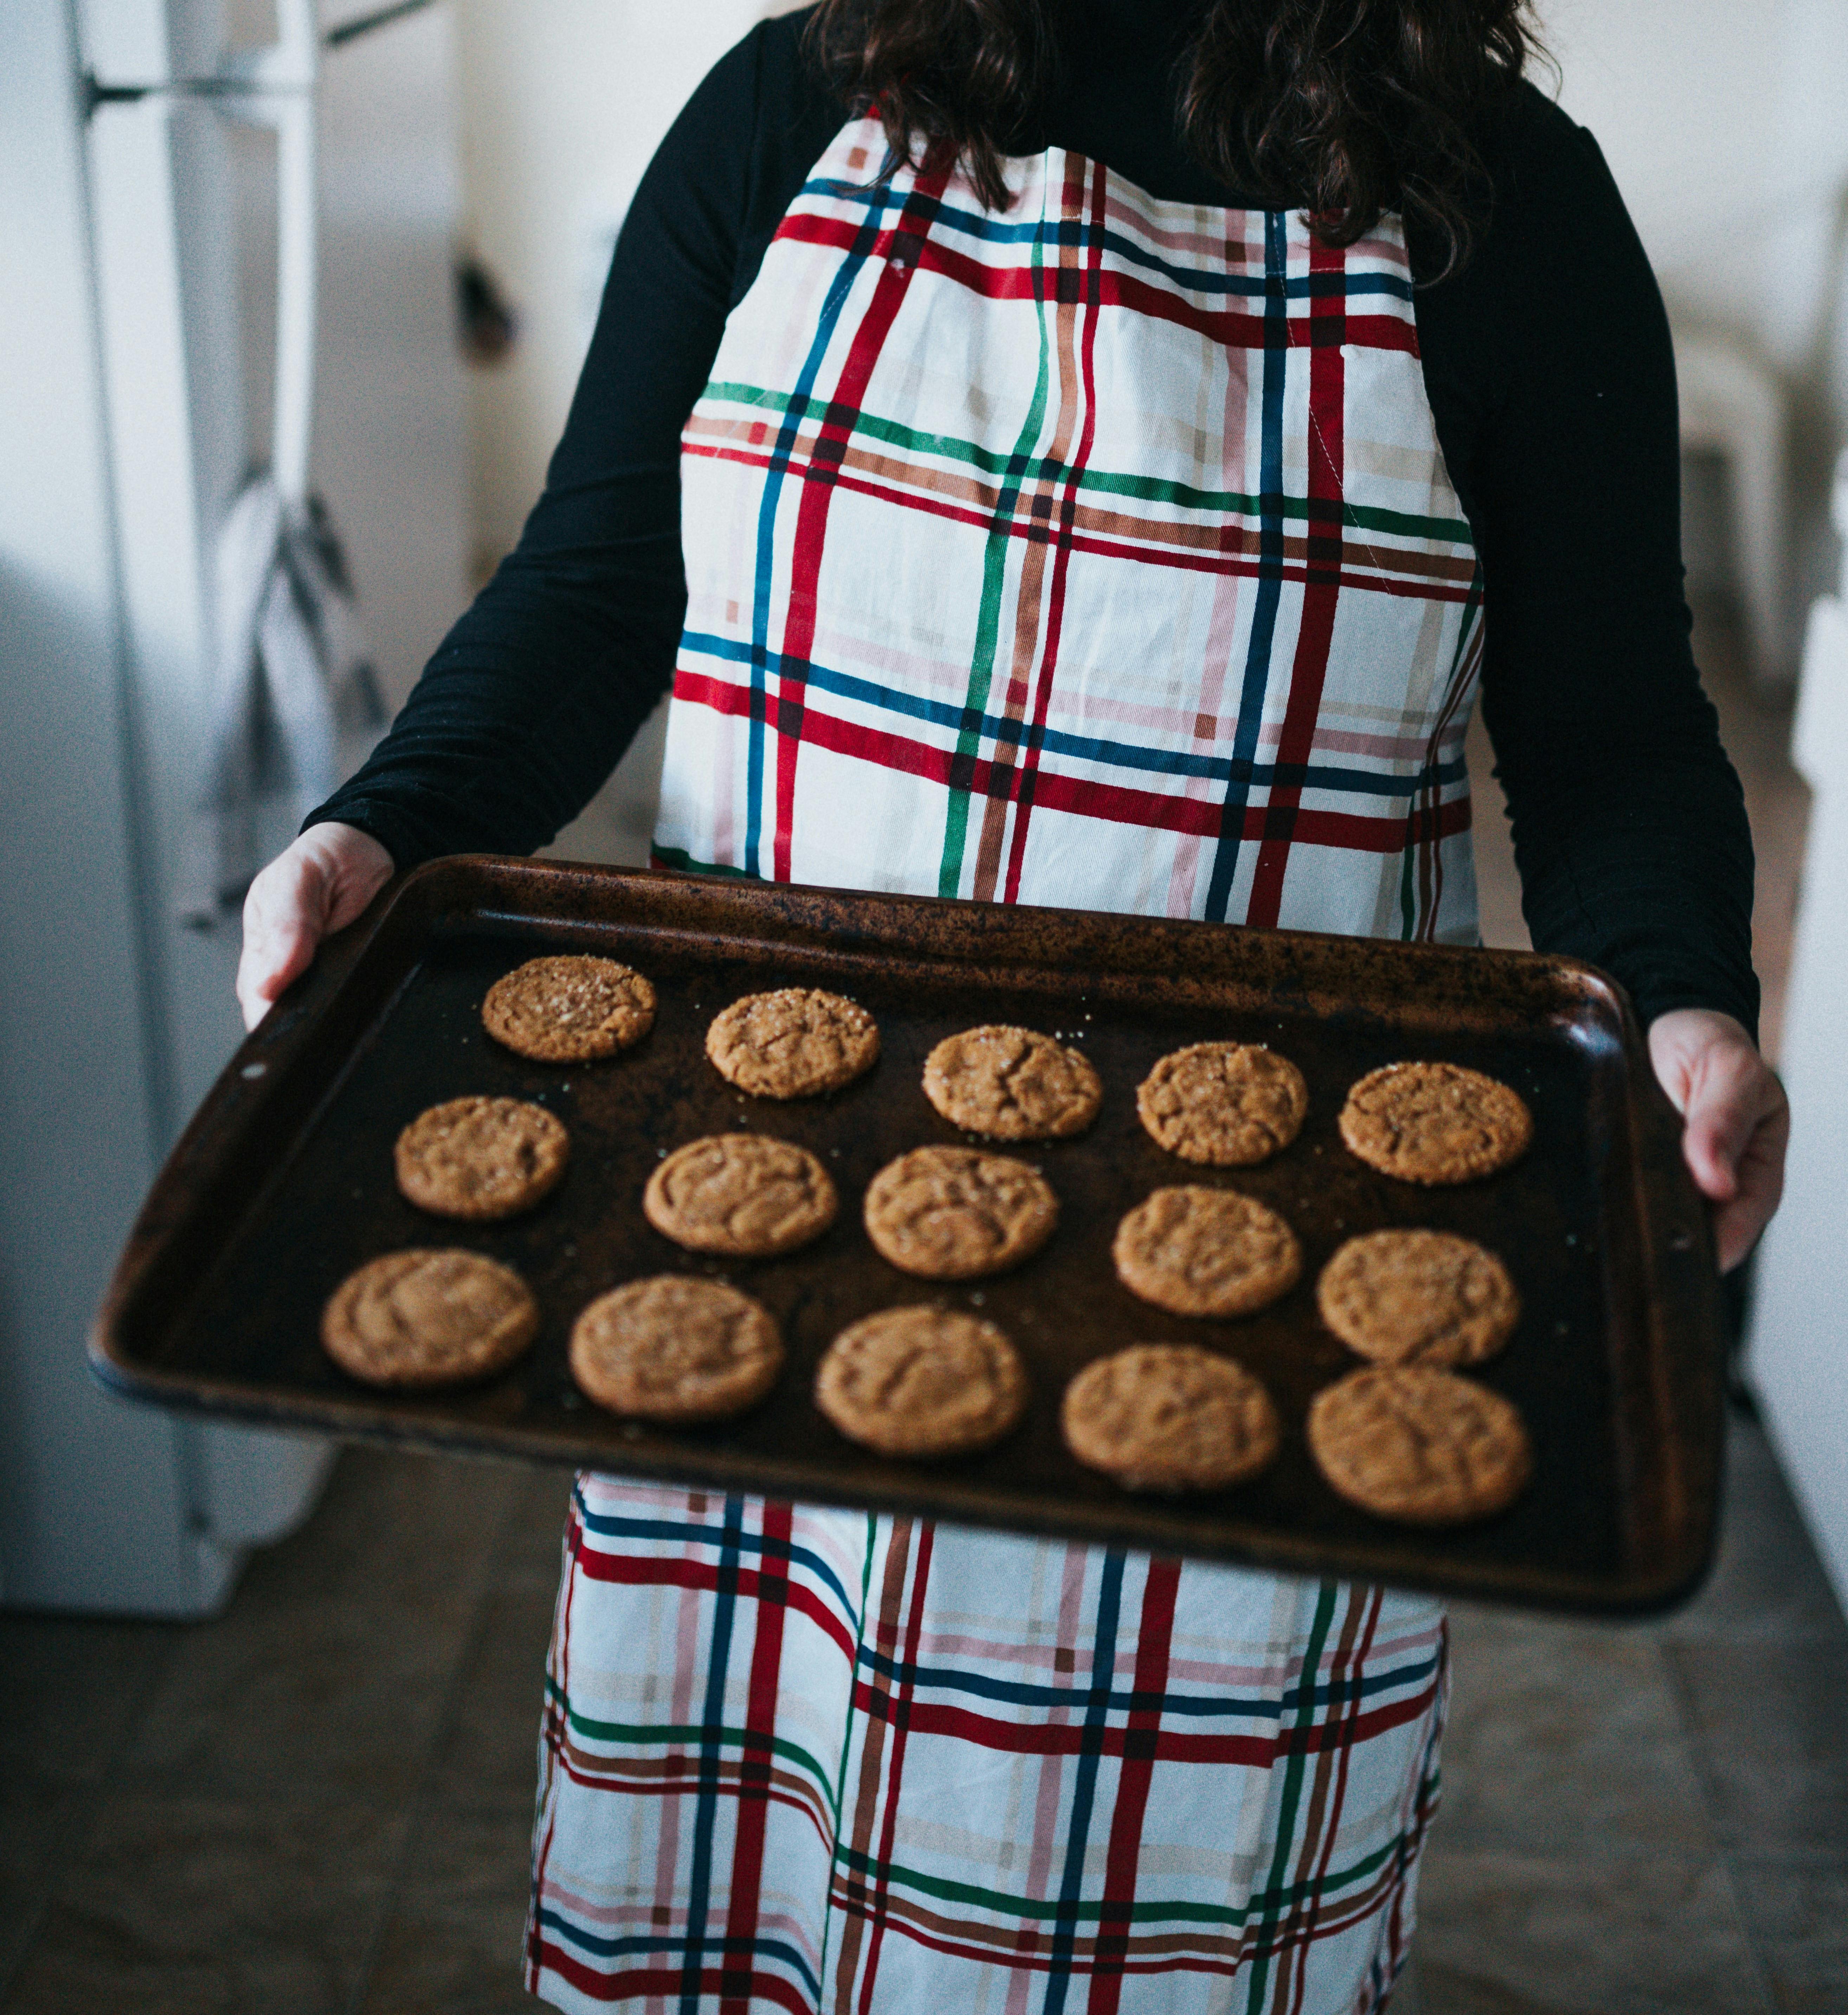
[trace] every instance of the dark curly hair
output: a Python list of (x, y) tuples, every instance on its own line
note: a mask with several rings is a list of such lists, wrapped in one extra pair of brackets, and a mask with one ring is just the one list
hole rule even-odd
[[(1202, 0), (1198, 24), (1175, 64), (1177, 131), (1192, 155), (1217, 178), (1274, 207), (1303, 210), (1325, 243), (1353, 243), (1393, 210), (1441, 248), (1444, 274), (1467, 260), (1491, 196), (1476, 139), (1482, 116), (1513, 86), (1538, 49), (1527, 0)], [(1066, 0), (822, 0), (810, 23), (811, 48), (835, 88), (860, 111), (877, 110), (897, 162), (939, 167), (960, 160), (987, 206), (1006, 207), (1001, 156), (1056, 74), (1059, 27)]]

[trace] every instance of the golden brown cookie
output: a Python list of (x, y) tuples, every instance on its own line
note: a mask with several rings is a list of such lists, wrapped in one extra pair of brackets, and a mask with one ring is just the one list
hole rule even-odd
[(883, 1257), (904, 1271), (929, 1279), (961, 1280), (1001, 1272), (1021, 1262), (1043, 1247), (1058, 1222), (1058, 1200), (1050, 1185), (1034, 1169), (1014, 1158), (957, 1146), (930, 1145), (913, 1150), (890, 1163), (875, 1176), (865, 1198), (864, 1219), (869, 1237)]
[(505, 1218), (530, 1208), (551, 1192), (564, 1173), (569, 1152), (569, 1133), (559, 1121), (542, 1107), (513, 1098), (476, 1096), (453, 1099), (426, 1110), (400, 1133), (394, 1149), (395, 1175), (401, 1192), (417, 1207), (437, 1215), (476, 1221)]
[(1519, 1320), (1519, 1295), (1501, 1259), (1479, 1245), (1450, 1233), (1415, 1229), (1382, 1230), (1351, 1239), (1340, 1248), (1322, 1270), (1316, 1288), (1318, 1307), (1325, 1324), (1353, 1350), (1377, 1362), (1447, 1367), (1482, 1363), (1501, 1349)]
[(1229, 1190), (1187, 1186), (1159, 1189), (1121, 1220), (1112, 1252), (1119, 1278), (1138, 1297), (1178, 1315), (1227, 1316), (1254, 1313), (1284, 1295), (1300, 1277), (1303, 1255), (1296, 1235), (1282, 1218), (1256, 1200)]
[(1079, 1133), (1091, 1125), (1098, 1109), (1102, 1087), (1096, 1072), (1083, 1054), (1038, 1032), (991, 1024), (963, 1031), (937, 1043), (927, 1057), (922, 1079), (925, 1094), (940, 1115), (966, 1132), (1008, 1140), (1061, 1137)]
[(789, 988), (745, 997), (724, 1010), (708, 1028), (706, 1054), (723, 1076), (748, 1094), (777, 1099), (799, 1098), (837, 1090), (870, 1069), (879, 1054), (877, 1022), (864, 1008), (840, 995), (818, 990)]
[(580, 1062), (607, 1058), (642, 1040), (653, 1025), (656, 1005), (655, 990), (648, 979), (625, 965), (606, 958), (575, 955), (546, 957), (530, 961), (494, 983), (484, 1000), (481, 1016), (487, 1033), (498, 1043), (525, 1057), (545, 1062)]
[(1428, 1186), (1450, 1185), (1487, 1177), (1512, 1163), (1526, 1151), (1532, 1139), (1532, 1117), (1524, 1101), (1510, 1087), (1479, 1072), (1445, 1062), (1405, 1062), (1375, 1070), (1352, 1086), (1338, 1122), (1343, 1140), (1355, 1156), (1389, 1176)]
[(1147, 1131), (1162, 1148), (1189, 1162), (1219, 1167), (1257, 1165), (1285, 1148), (1297, 1137), (1307, 1113), (1309, 1098), (1303, 1074), (1293, 1062), (1263, 1046), (1208, 1041), (1163, 1056), (1138, 1090), (1138, 1112)]
[(1486, 1387), (1447, 1372), (1418, 1366), (1373, 1366), (1356, 1371), (1318, 1393), (1308, 1411), (1309, 1446), (1325, 1477), (1341, 1497), (1384, 1518), (1421, 1525), (1448, 1525), (1485, 1517), (1507, 1507), (1525, 1487), (1533, 1469), (1530, 1441), (1517, 1409)]
[(731, 1417), (758, 1403), (773, 1386), (784, 1359), (783, 1347), (775, 1321), (759, 1302), (719, 1281), (665, 1274), (631, 1282), (595, 1299), (582, 1311), (571, 1331), (569, 1360), (577, 1385), (596, 1403), (624, 1416), (670, 1423), (693, 1423)]
[(815, 1392), (817, 1406), (843, 1435), (883, 1453), (920, 1457), (951, 1456), (986, 1448), (1014, 1428), (1025, 1409), (1029, 1390), (1024, 1367), (1010, 1341), (995, 1324), (968, 1314), (927, 1306), (891, 1308), (855, 1322), (835, 1338), (818, 1367)]
[(344, 1371), (372, 1385), (404, 1388), (429, 1387), (471, 1380), (504, 1370), (524, 1353), (538, 1333), (538, 1306), (525, 1282), (512, 1270), (482, 1255), (460, 1249), (404, 1249), (375, 1259), (350, 1275), (326, 1302), (320, 1322), (322, 1345)]
[(816, 1156), (793, 1143), (750, 1133), (733, 1133), (697, 1139), (672, 1153), (656, 1167), (645, 1190), (644, 1212), (655, 1229), (689, 1250), (742, 1257), (764, 1257), (789, 1252), (818, 1237), (834, 1220), (839, 1204), (835, 1185)]
[(1060, 1417), (1066, 1444), (1080, 1462), (1113, 1477), (1129, 1489), (1174, 1491), (1224, 1489), (1256, 1474), (1272, 1460), (1281, 1439), (1278, 1417), (1264, 1387), (1235, 1361), (1195, 1347), (1144, 1345), (1131, 1348), (1090, 1364), (1066, 1388)]

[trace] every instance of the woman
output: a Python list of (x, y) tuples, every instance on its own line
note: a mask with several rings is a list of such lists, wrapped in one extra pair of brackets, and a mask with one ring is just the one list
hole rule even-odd
[[(386, 744), (251, 891), (240, 992), (253, 1020), (392, 871), (444, 850), (531, 849), (575, 814), (674, 677), (657, 853), (669, 865), (843, 885), (1472, 943), (1476, 931), (1462, 739), (1479, 680), (1509, 799), (1534, 941), (1611, 967), (1634, 993), (1730, 1266), (1775, 1206), (1784, 1108), (1753, 1043), (1749, 835), (1691, 658), (1680, 582), (1673, 365), (1655, 286), (1594, 144), (1528, 86), (1519, 0), (833, 0), (750, 35), (696, 94), (636, 196), (570, 420), (520, 548), (438, 652)], [(573, 1500), (544, 1740), (528, 1982), (558, 2006), (803, 2010), (1366, 2010), (1382, 2006), (1405, 1956), (1444, 1708), (1444, 1624), (1428, 1599), (584, 1477)]]

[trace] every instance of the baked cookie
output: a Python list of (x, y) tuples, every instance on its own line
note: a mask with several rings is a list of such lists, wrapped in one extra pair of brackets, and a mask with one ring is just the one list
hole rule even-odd
[(1010, 1341), (995, 1324), (969, 1314), (927, 1306), (891, 1308), (855, 1322), (835, 1338), (818, 1367), (814, 1396), (821, 1412), (847, 1438), (886, 1454), (922, 1457), (951, 1456), (986, 1448), (1015, 1427), (1025, 1409), (1029, 1391), (1024, 1367)]
[(1323, 1268), (1317, 1285), (1318, 1305), (1324, 1322), (1349, 1347), (1364, 1357), (1386, 1363), (1420, 1363), (1442, 1368), (1480, 1363), (1501, 1350), (1519, 1320), (1520, 1298), (1505, 1266), (1493, 1253), (1463, 1237), (1434, 1230), (1385, 1230), (1349, 1240)]
[(704, 1137), (683, 1146), (658, 1164), (643, 1194), (645, 1215), (656, 1229), (689, 1250), (742, 1257), (766, 1257), (792, 1251), (817, 1237), (832, 1223), (839, 1205), (835, 1185), (816, 1156), (793, 1143), (746, 1133)]
[(1234, 1361), (1195, 1346), (1137, 1345), (1090, 1364), (1066, 1388), (1060, 1417), (1066, 1444), (1080, 1462), (1110, 1475), (1130, 1489), (1177, 1491), (1222, 1489), (1256, 1474), (1271, 1461), (1279, 1445), (1280, 1429), (1275, 1409), (1263, 1385)]
[(1512, 1164), (1527, 1150), (1533, 1133), (1532, 1117), (1525, 1102), (1510, 1087), (1479, 1072), (1445, 1062), (1405, 1062), (1375, 1070), (1352, 1086), (1338, 1122), (1343, 1140), (1354, 1155), (1388, 1176), (1428, 1186), (1456, 1184), (1487, 1176)]
[(476, 1379), (505, 1369), (526, 1352), (538, 1333), (538, 1305), (524, 1281), (511, 1268), (465, 1249), (418, 1249), (390, 1252), (360, 1267), (342, 1283), (323, 1307), (321, 1339), (329, 1356), (350, 1375), (373, 1385), (402, 1388), (431, 1387)]
[(733, 1003), (712, 1021), (705, 1041), (707, 1057), (728, 1081), (753, 1096), (792, 1100), (835, 1090), (870, 1069), (880, 1052), (878, 1027), (872, 1016), (857, 1004), (837, 994), (817, 990), (790, 988), (748, 996)]
[(774, 1385), (785, 1355), (775, 1320), (757, 1301), (718, 1281), (667, 1274), (629, 1283), (593, 1301), (580, 1313), (570, 1338), (570, 1363), (577, 1385), (595, 1403), (625, 1416), (668, 1423), (694, 1423), (730, 1417), (758, 1403)]
[(1035, 1170), (1016, 1159), (958, 1146), (931, 1145), (915, 1149), (888, 1164), (875, 1176), (865, 1195), (863, 1218), (870, 1240), (883, 1258), (905, 1272), (929, 1279), (961, 1280), (998, 1273), (1019, 1263), (1043, 1247), (1058, 1222), (1058, 1200), (1050, 1185)]
[(642, 1040), (653, 1025), (656, 1005), (655, 990), (648, 979), (627, 966), (606, 957), (573, 955), (547, 957), (529, 961), (494, 983), (484, 1000), (481, 1016), (487, 1033), (497, 1041), (523, 1057), (545, 1062), (580, 1062), (607, 1058)]
[(1526, 1485), (1533, 1469), (1530, 1440), (1517, 1409), (1487, 1388), (1448, 1372), (1418, 1366), (1373, 1366), (1356, 1371), (1318, 1393), (1308, 1410), (1307, 1434), (1310, 1450), (1324, 1476), (1341, 1497), (1384, 1518), (1419, 1525), (1449, 1525), (1485, 1517), (1507, 1507)]
[(417, 1207), (436, 1215), (476, 1221), (506, 1218), (535, 1205), (555, 1187), (564, 1173), (569, 1154), (569, 1134), (556, 1117), (538, 1104), (509, 1097), (475, 1096), (451, 1100), (429, 1108), (400, 1132), (394, 1148), (395, 1177), (401, 1193)]
[(1138, 1112), (1145, 1129), (1162, 1148), (1188, 1162), (1217, 1166), (1246, 1166), (1260, 1163), (1291, 1144), (1300, 1132), (1308, 1109), (1307, 1089), (1300, 1070), (1288, 1059), (1261, 1046), (1208, 1041), (1163, 1056), (1138, 1090)]
[(1022, 1140), (1068, 1137), (1084, 1131), (1095, 1119), (1101, 1101), (1102, 1082), (1086, 1058), (1041, 1033), (1012, 1026), (988, 1025), (963, 1031), (936, 1044), (926, 1060), (922, 1083), (926, 1097), (941, 1115), (965, 1131), (998, 1139)]
[(1300, 1243), (1284, 1219), (1263, 1204), (1237, 1192), (1192, 1185), (1159, 1189), (1121, 1219), (1112, 1252), (1119, 1278), (1139, 1298), (1184, 1316), (1227, 1316), (1252, 1313), (1282, 1296), (1299, 1279), (1302, 1264)]

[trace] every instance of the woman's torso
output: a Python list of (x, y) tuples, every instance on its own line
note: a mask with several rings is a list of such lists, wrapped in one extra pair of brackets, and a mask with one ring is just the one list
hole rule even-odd
[(886, 180), (876, 122), (844, 126), (808, 177), (736, 308), (683, 439), (683, 537), (689, 588), (656, 847), (668, 864), (821, 883), (1399, 936), (1473, 939), (1474, 903), (1462, 748), (1482, 641), (1479, 567), (1424, 390), (1404, 238), (1394, 220), (1345, 251), (1321, 247), (1295, 215), (1162, 200), (1062, 148), (1013, 163), (1010, 209), (984, 214), (965, 182), (902, 170)]

